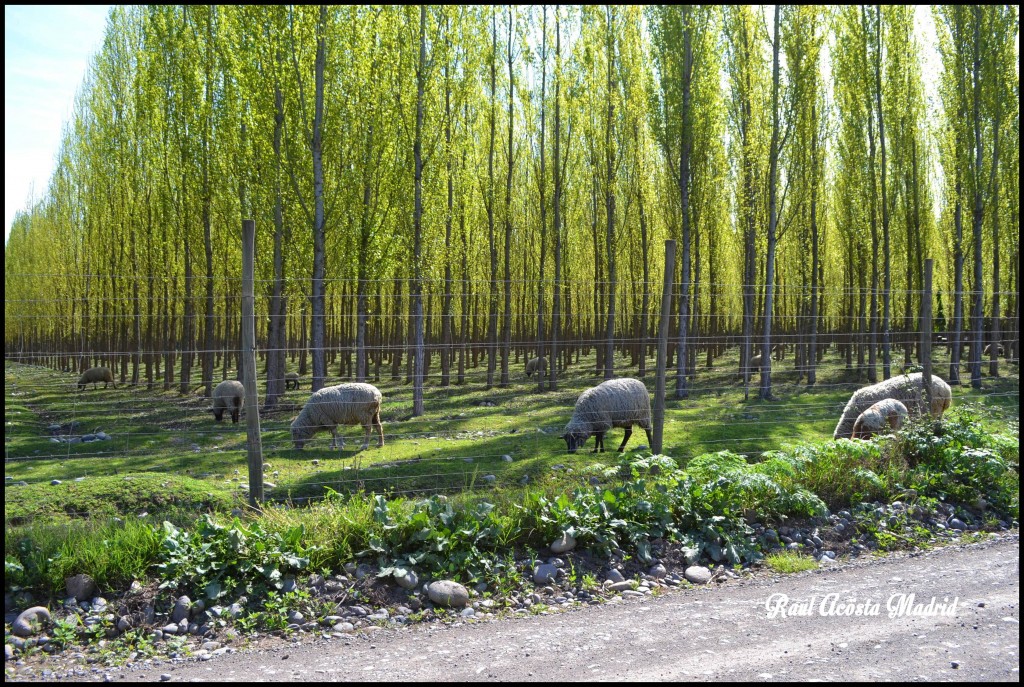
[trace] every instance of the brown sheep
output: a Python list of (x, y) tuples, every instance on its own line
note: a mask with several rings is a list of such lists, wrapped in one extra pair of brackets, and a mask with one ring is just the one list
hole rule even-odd
[(85, 371), (78, 380), (78, 390), (82, 391), (88, 383), (93, 383), (94, 387), (100, 381), (104, 382), (104, 389), (106, 389), (108, 384), (113, 384), (115, 390), (117, 387), (110, 369), (106, 367), (94, 367)]

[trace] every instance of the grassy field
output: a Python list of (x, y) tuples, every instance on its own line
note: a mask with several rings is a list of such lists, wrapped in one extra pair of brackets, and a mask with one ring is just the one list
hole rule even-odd
[[(148, 494), (166, 492), (156, 505), (224, 509), (242, 494), (247, 477), (244, 424), (214, 423), (207, 398), (119, 385), (118, 389), (75, 391), (76, 375), (7, 362), (5, 366), (5, 474), (8, 486), (5, 513), (8, 522), (36, 517), (135, 514), (155, 506)], [(329, 450), (330, 435), (320, 434), (302, 451), (293, 449), (287, 427), (309, 395), (308, 374), (303, 389), (287, 391), (282, 408), (261, 416), (266, 481), (274, 485), (267, 493), (270, 498), (301, 503), (321, 497), (329, 489), (341, 492), (363, 490), (390, 494), (453, 492), (515, 485), (559, 475), (566, 485), (586, 481), (578, 469), (596, 462), (612, 464), (623, 432), (614, 429), (606, 438), (607, 454), (589, 454), (593, 440), (578, 455), (568, 455), (560, 435), (579, 393), (598, 383), (592, 360), (583, 359), (563, 374), (558, 392), (537, 393), (535, 380), (526, 378), (522, 361), (512, 368), (510, 387), (484, 390), (484, 367), (467, 370), (467, 385), (442, 387), (433, 375), (425, 390), (425, 416), (412, 418), (412, 386), (384, 378), (376, 383), (385, 396), (382, 414), (386, 446), (359, 451), (363, 430), (356, 426), (339, 428), (347, 443), (344, 451)], [(737, 349), (731, 349), (709, 369), (701, 365), (689, 399), (667, 402), (663, 452), (684, 463), (697, 455), (726, 449), (751, 456), (794, 442), (829, 439), (848, 395), (859, 385), (837, 358), (825, 357), (816, 387), (797, 384), (792, 358), (774, 364), (775, 401), (756, 401), (756, 376), (751, 384), (751, 400), (745, 401), (737, 367)], [(974, 403), (983, 416), (1016, 423), (1018, 416), (1019, 380), (1016, 366), (1003, 365), (1003, 377), (985, 380), (982, 390), (954, 389), (954, 404)], [(78, 436), (101, 431), (111, 436), (110, 440), (79, 443), (55, 441), (62, 435)], [(636, 427), (628, 449), (647, 444), (644, 432)], [(623, 377), (632, 373), (623, 358), (616, 368)], [(645, 381), (652, 390), (655, 380), (650, 373)], [(23, 480), (30, 486), (10, 486)]]

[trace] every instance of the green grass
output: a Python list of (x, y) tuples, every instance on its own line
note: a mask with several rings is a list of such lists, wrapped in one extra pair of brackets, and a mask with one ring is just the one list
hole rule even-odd
[(788, 574), (811, 570), (818, 568), (818, 563), (812, 558), (797, 553), (786, 551), (768, 554), (764, 559), (764, 563), (773, 570), (780, 573)]
[[(292, 448), (288, 426), (309, 395), (309, 375), (303, 389), (287, 391), (281, 409), (261, 415), (265, 479), (277, 486), (267, 492), (270, 498), (299, 504), (322, 497), (327, 490), (400, 494), (452, 493), (484, 489), (483, 476), (493, 474), (499, 489), (557, 474), (561, 490), (579, 482), (578, 469), (592, 463), (613, 464), (622, 433), (614, 429), (606, 439), (607, 453), (589, 454), (593, 439), (582, 452), (569, 456), (558, 438), (579, 393), (602, 380), (593, 374), (593, 355), (575, 364), (561, 376), (559, 392), (537, 393), (534, 380), (525, 378), (522, 361), (512, 364), (510, 387), (483, 389), (483, 366), (468, 369), (467, 385), (440, 387), (434, 375), (425, 387), (425, 416), (412, 419), (412, 387), (383, 374), (377, 384), (384, 394), (385, 447), (358, 451), (363, 432), (358, 426), (338, 428), (347, 441), (345, 451), (328, 449), (329, 435), (319, 434), (303, 452)], [(136, 498), (106, 492), (89, 499), (84, 487), (100, 478), (142, 474), (181, 477), (181, 483), (144, 482), (159, 499), (161, 491), (181, 493), (187, 502), (225, 509), (226, 495), (247, 481), (244, 423), (214, 423), (207, 399), (142, 387), (75, 391), (76, 375), (8, 362), (5, 367), (6, 477), (39, 485), (18, 498), (17, 487), (7, 487), (5, 518), (27, 517), (39, 501), (36, 517), (97, 509), (134, 514), (144, 498), (139, 483)], [(796, 383), (792, 357), (773, 365), (775, 401), (756, 401), (756, 377), (752, 380), (750, 400), (744, 401), (741, 381), (736, 371), (738, 351), (732, 348), (709, 369), (700, 364), (689, 400), (671, 400), (672, 378), (664, 431), (664, 452), (684, 464), (694, 456), (726, 449), (751, 456), (797, 442), (828, 440), (842, 407), (857, 384), (832, 350), (820, 367), (817, 387)], [(983, 391), (955, 389), (954, 405), (973, 400), (997, 423), (1017, 420), (1018, 378), (985, 379)], [(76, 434), (105, 430), (113, 440), (73, 444), (52, 442), (48, 424), (82, 423)], [(642, 430), (636, 427), (628, 448), (648, 443)], [(60, 492), (79, 476), (86, 479), (65, 491), (70, 507), (62, 506)], [(620, 375), (632, 374), (621, 356), (616, 368)], [(65, 485), (49, 487), (51, 479), (63, 480)], [(559, 463), (570, 470), (551, 471)], [(645, 380), (653, 388), (653, 374)]]

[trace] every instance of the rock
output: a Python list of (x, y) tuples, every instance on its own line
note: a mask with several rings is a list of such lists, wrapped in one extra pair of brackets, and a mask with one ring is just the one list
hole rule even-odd
[(171, 616), (171, 620), (173, 623), (180, 624), (182, 620), (187, 620), (189, 616), (191, 605), (191, 600), (186, 596), (182, 596), (177, 599)]
[(112, 439), (111, 435), (105, 434), (107, 433), (100, 431), (102, 432), (97, 432), (96, 435), (97, 439), (102, 440), (108, 440)]
[(413, 589), (417, 587), (419, 583), (418, 575), (412, 570), (406, 570), (404, 574), (400, 575), (396, 573), (394, 576), (396, 584), (403, 589)]
[(28, 608), (19, 615), (12, 625), (12, 631), (16, 636), (23, 637), (28, 637), (34, 634), (40, 630), (42, 625), (51, 621), (51, 615), (47, 608), (40, 606)]
[(95, 434), (87, 434), (82, 436), (82, 443), (97, 441), (98, 439)]
[(5, 644), (5, 662), (8, 661), (13, 660), (14, 656), (14, 647), (9, 644)]
[(129, 616), (123, 614), (117, 621), (116, 627), (118, 631), (123, 633), (131, 628), (131, 622)]
[(54, 479), (49, 483), (53, 486), (56, 486), (62, 484), (61, 480)]
[(622, 592), (628, 590), (632, 590), (633, 586), (631, 581), (624, 581), (619, 582), (615, 582), (611, 584), (607, 585), (606, 589), (610, 591), (617, 592)]
[(172, 677), (169, 673), (164, 673), (160, 675), (160, 681), (169, 681), (173, 678)]
[(533, 576), (534, 583), (540, 585), (556, 581), (559, 570), (556, 566), (549, 563), (537, 565), (534, 571)]
[(612, 583), (616, 583), (623, 582), (625, 578), (623, 576), (619, 570), (612, 568), (608, 572), (606, 579)]
[(295, 577), (291, 575), (283, 577), (282, 584), (282, 593), (289, 593), (295, 591), (297, 588), (297, 583)]
[(165, 635), (177, 635), (179, 631), (179, 624), (168, 624), (159, 629)]
[(649, 569), (648, 574), (652, 577), (656, 579), (662, 579), (667, 575), (667, 571), (664, 565), (658, 564), (653, 566)]
[(488, 485), (492, 485), (496, 483), (496, 476), (492, 474), (489, 474), (482, 477), (483, 482)]
[(96, 591), (96, 585), (92, 578), (84, 574), (81, 574), (66, 578), (66, 592), (69, 597), (73, 597), (80, 602), (92, 598)]
[(462, 585), (454, 581), (443, 580), (436, 581), (428, 585), (427, 590), (428, 596), (432, 602), (443, 606), (455, 608), (461, 608), (467, 605), (469, 598), (469, 591)]
[(551, 544), (550, 548), (553, 553), (559, 554), (568, 552), (574, 549), (577, 543), (575, 538), (571, 535), (564, 532), (562, 536)]
[(967, 526), (960, 520), (956, 518), (952, 518), (948, 523), (948, 528), (955, 530), (966, 530)]
[(508, 462), (513, 462), (513, 459), (511, 455), (506, 454), (501, 457), (503, 461)]
[(348, 622), (341, 622), (334, 624), (332, 629), (337, 632), (350, 632), (355, 629), (353, 624)]
[(470, 607), (467, 607), (461, 611), (460, 615), (465, 618), (470, 618), (476, 616), (476, 610)]
[(289, 623), (302, 623), (305, 619), (304, 615), (299, 611), (296, 610), (289, 612), (287, 617)]
[(707, 568), (703, 566), (689, 566), (684, 572), (684, 578), (694, 584), (707, 584), (711, 579), (711, 571)]

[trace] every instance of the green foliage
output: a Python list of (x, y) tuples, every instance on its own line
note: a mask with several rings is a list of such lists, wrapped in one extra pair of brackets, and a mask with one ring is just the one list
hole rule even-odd
[(782, 573), (794, 573), (808, 570), (817, 569), (818, 565), (816, 561), (809, 557), (794, 552), (786, 551), (782, 551), (769, 554), (764, 558), (764, 563), (774, 571)]
[(219, 525), (210, 515), (199, 519), (195, 532), (181, 529), (165, 521), (160, 542), (159, 563), (155, 566), (162, 588), (201, 590), (207, 599), (215, 600), (230, 594), (240, 587), (250, 588), (257, 586), (269, 589), (281, 589), (283, 573), (303, 571), (309, 564), (309, 552), (318, 548), (304, 541), (305, 530), (300, 524), (282, 533), (267, 530), (257, 521), (245, 527), (236, 518), (230, 526)]
[(974, 505), (981, 499), (999, 513), (1019, 518), (1019, 476), (1015, 467), (1019, 465), (1019, 445), (1018, 438), (987, 432), (971, 408), (963, 406), (948, 414), (940, 422), (922, 421), (910, 423), (885, 445), (887, 451), (904, 456), (911, 467), (905, 482), (920, 494), (955, 503)]
[(80, 521), (61, 526), (42, 524), (22, 527), (5, 537), (5, 568), (15, 574), (5, 579), (5, 587), (18, 584), (49, 592), (58, 592), (64, 588), (66, 577), (81, 573), (89, 574), (102, 588), (125, 588), (132, 580), (144, 578), (149, 567), (155, 561), (159, 540), (153, 528), (144, 522), (130, 520), (123, 523), (108, 521)]

